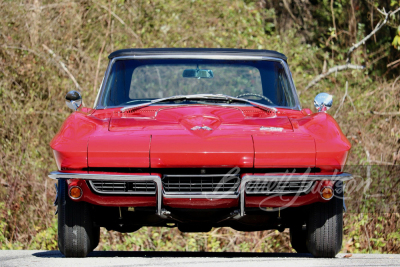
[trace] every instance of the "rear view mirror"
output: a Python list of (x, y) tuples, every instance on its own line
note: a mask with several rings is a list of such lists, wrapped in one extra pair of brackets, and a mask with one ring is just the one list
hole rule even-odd
[(183, 72), (182, 76), (185, 78), (199, 78), (197, 79), (206, 78), (212, 78), (214, 77), (213, 72), (212, 70), (202, 69), (185, 69)]

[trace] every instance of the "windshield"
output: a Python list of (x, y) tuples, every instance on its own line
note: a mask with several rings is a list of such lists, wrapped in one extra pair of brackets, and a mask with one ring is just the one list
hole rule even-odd
[[(116, 60), (112, 67), (100, 101), (102, 107), (119, 107), (144, 103), (156, 99), (169, 97), (177, 95), (208, 94), (221, 94), (248, 99), (258, 103), (271, 106), (292, 107), (296, 105), (295, 99), (283, 66), (280, 62), (272, 61), (219, 60), (179, 59), (168, 59), (124, 60)], [(183, 104), (205, 102), (227, 102), (222, 99), (198, 99), (188, 100), (173, 100), (162, 102), (165, 104), (178, 102)]]

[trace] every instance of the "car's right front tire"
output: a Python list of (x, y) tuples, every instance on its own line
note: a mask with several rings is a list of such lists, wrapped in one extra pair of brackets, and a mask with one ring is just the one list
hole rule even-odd
[(91, 205), (85, 202), (76, 202), (71, 200), (68, 195), (68, 186), (65, 180), (60, 179), (58, 185), (58, 246), (61, 253), (67, 257), (85, 257), (96, 248), (99, 242), (100, 228), (93, 223), (93, 211)]

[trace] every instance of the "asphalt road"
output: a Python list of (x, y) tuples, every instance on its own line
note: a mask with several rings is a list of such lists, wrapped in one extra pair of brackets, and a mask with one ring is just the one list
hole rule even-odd
[(66, 266), (70, 267), (87, 266), (159, 266), (178, 267), (203, 266), (212, 267), (216, 266), (225, 267), (234, 267), (238, 266), (243, 267), (278, 266), (280, 267), (293, 266), (299, 267), (304, 266), (315, 266), (322, 267), (339, 266), (343, 267), (350, 266), (400, 266), (400, 255), (366, 254), (354, 254), (347, 258), (343, 256), (351, 254), (340, 254), (334, 259), (319, 259), (313, 258), (308, 254), (280, 253), (215, 253), (193, 252), (110, 252), (96, 251), (91, 253), (88, 258), (80, 259), (64, 258), (60, 252), (56, 251), (29, 251), (23, 250), (17, 251), (0, 251), (0, 267), (13, 266), (62, 267)]

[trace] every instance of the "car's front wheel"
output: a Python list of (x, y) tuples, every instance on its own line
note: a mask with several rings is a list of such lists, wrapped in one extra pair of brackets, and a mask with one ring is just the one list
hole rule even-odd
[(343, 193), (340, 188), (336, 188), (335, 196), (329, 201), (325, 203), (315, 203), (310, 206), (307, 223), (307, 236), (306, 243), (308, 251), (315, 257), (322, 258), (334, 258), (339, 252), (341, 250), (343, 237)]
[(84, 257), (96, 248), (99, 242), (100, 228), (93, 223), (93, 211), (91, 205), (85, 202), (75, 202), (70, 199), (68, 195), (68, 186), (65, 180), (60, 179), (58, 189), (58, 200), (58, 246), (61, 253), (68, 257)]

